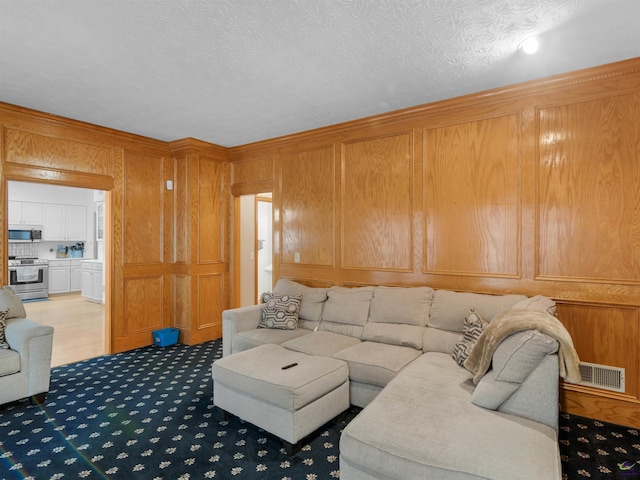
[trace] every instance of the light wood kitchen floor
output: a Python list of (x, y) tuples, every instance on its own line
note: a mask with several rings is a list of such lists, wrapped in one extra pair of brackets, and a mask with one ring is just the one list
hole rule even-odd
[(96, 357), (105, 354), (104, 337), (105, 326), (104, 319), (104, 305), (87, 301), (79, 294), (66, 294), (50, 296), (48, 301), (32, 302), (23, 303), (28, 317), (39, 323), (54, 327), (54, 335), (52, 359), (52, 366), (57, 366)]

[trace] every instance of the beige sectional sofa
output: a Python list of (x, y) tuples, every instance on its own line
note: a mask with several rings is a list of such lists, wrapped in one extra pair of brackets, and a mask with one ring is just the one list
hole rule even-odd
[(545, 312), (542, 317), (554, 319), (555, 303), (548, 298), (519, 295), (488, 295), (415, 287), (310, 288), (281, 278), (273, 289), (274, 294), (300, 296), (298, 329), (259, 328), (264, 304), (224, 311), (223, 316), (223, 357), (266, 344), (277, 344), (289, 350), (343, 360), (348, 365), (350, 404), (364, 408), (343, 432), (340, 445), (341, 479), (400, 479), (421, 478), (463, 479), (480, 478), (503, 479), (560, 479), (561, 473), (557, 434), (558, 423), (558, 341), (536, 330), (518, 331), (500, 343), (493, 354), (492, 368), (475, 385), (473, 373), (453, 359), (466, 349), (465, 323), (472, 313), (488, 322), (502, 312), (519, 312), (526, 308)]

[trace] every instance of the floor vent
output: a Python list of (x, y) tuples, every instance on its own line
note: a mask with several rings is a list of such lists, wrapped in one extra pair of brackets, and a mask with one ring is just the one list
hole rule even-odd
[(625, 392), (625, 369), (621, 368), (584, 362), (580, 362), (579, 367), (582, 378), (581, 385), (589, 386), (623, 393)]

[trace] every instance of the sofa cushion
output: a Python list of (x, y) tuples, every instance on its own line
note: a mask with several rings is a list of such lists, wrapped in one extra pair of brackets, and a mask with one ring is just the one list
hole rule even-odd
[(460, 338), (460, 332), (448, 331), (430, 327), (426, 327), (422, 341), (422, 348), (423, 352), (437, 352), (451, 354)]
[(311, 333), (312, 331), (300, 328), (296, 330), (264, 329), (254, 329), (238, 332), (235, 334), (233, 342), (233, 349), (231, 353), (235, 353), (253, 348), (266, 344), (281, 344), (289, 340)]
[(262, 310), (262, 318), (257, 328), (273, 328), (283, 330), (295, 330), (298, 326), (298, 311), (300, 308), (301, 295), (278, 295), (274, 293), (262, 293), (262, 299), (264, 302), (264, 307)]
[(362, 340), (389, 344), (410, 347), (418, 350), (422, 349), (422, 339), (424, 334), (425, 328), (420, 326), (400, 324), (384, 323), (378, 323), (368, 322), (364, 327), (362, 333)]
[(317, 288), (309, 287), (287, 279), (280, 278), (273, 289), (273, 293), (282, 295), (286, 294), (291, 295), (302, 295), (300, 310), (298, 314), (300, 319), (317, 322), (322, 318), (322, 314), (325, 302), (327, 298), (327, 288)]
[(455, 346), (452, 353), (452, 357), (459, 365), (464, 367), (464, 363), (468, 357), (473, 347), (487, 325), (487, 322), (483, 319), (472, 309), (471, 309), (465, 318), (462, 336)]
[(328, 298), (325, 305), (322, 317), (323, 321), (353, 325), (364, 326), (368, 319), (370, 306), (373, 295), (374, 287), (363, 287), (353, 288), (337, 287), (333, 286), (327, 292)]
[(464, 292), (456, 292), (445, 290), (436, 290), (430, 310), (428, 326), (451, 331), (462, 332), (465, 318), (469, 310), (473, 309), (484, 319), (489, 322), (498, 314), (513, 307), (518, 301), (527, 300), (527, 296), (514, 294), (506, 295), (497, 295), (479, 294)]
[(26, 314), (23, 303), (12, 288), (8, 286), (5, 286), (0, 289), (0, 310), (4, 310), (8, 312), (6, 316), (7, 319), (16, 318), (25, 318)]
[(5, 335), (6, 325), (6, 318), (7, 312), (5, 309), (4, 311), (0, 311), (0, 349), (9, 349), (9, 345), (6, 339), (6, 333)]
[(330, 332), (341, 335), (353, 337), (359, 340), (362, 338), (363, 327), (358, 325), (352, 325), (340, 323), (322, 321), (320, 324), (318, 330)]
[(335, 333), (327, 331), (317, 331), (307, 335), (284, 342), (282, 346), (288, 349), (308, 354), (326, 356), (330, 357), (342, 350), (356, 344), (360, 343), (360, 340), (354, 337)]
[(18, 373), (20, 370), (20, 357), (17, 351), (7, 349), (2, 349), (0, 352), (0, 377), (3, 376)]
[(429, 308), (433, 298), (434, 290), (428, 287), (391, 287), (381, 286), (375, 288), (371, 302), (369, 318), (369, 322), (384, 323), (403, 324), (414, 325), (423, 327), (426, 326), (429, 316)]
[(360, 287), (354, 288), (336, 287), (332, 287), (327, 291), (328, 297), (324, 309), (321, 322), (318, 327), (319, 330), (331, 332), (342, 335), (346, 335), (360, 339), (362, 335), (363, 327), (367, 322), (374, 287)]
[(351, 380), (383, 387), (396, 376), (399, 371), (423, 353), (413, 348), (366, 341), (337, 352), (332, 357), (346, 361), (349, 367), (349, 376)]

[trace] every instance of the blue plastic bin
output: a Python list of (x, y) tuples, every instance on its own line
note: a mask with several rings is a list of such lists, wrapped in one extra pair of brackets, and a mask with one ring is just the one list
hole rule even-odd
[(162, 347), (173, 345), (177, 343), (179, 334), (179, 330), (175, 328), (163, 328), (165, 329), (156, 330), (152, 332), (155, 345)]

